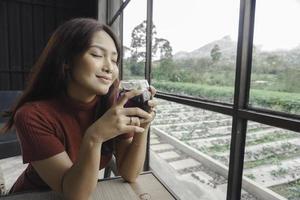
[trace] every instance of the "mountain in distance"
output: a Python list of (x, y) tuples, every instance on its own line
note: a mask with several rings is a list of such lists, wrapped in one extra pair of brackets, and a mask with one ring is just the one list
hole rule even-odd
[(231, 36), (226, 36), (218, 40), (216, 40), (205, 45), (191, 52), (189, 52), (181, 51), (174, 54), (173, 59), (177, 60), (182, 59), (201, 58), (206, 57), (210, 57), (210, 53), (214, 46), (217, 45), (219, 46), (223, 58), (226, 57), (232, 57), (236, 55), (237, 43), (237, 42), (232, 40), (230, 37)]
[[(173, 57), (174, 60), (187, 59), (197, 59), (207, 57), (211, 57), (210, 53), (214, 46), (218, 45), (223, 58), (231, 59), (236, 57), (237, 49), (237, 42), (232, 40), (229, 35), (224, 37), (218, 40), (213, 41), (193, 51), (189, 52), (181, 51), (174, 54)], [(286, 60), (287, 59), (300, 59), (300, 44), (296, 47), (289, 50), (278, 49), (270, 51), (266, 51), (262, 50), (262, 46), (260, 45), (255, 45), (254, 47), (255, 49), (253, 53), (253, 55), (262, 54), (260, 55), (271, 56), (276, 56), (281, 57)]]

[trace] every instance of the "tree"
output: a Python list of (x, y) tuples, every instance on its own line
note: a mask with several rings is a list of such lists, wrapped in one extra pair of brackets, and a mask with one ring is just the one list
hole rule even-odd
[[(130, 70), (133, 75), (139, 75), (143, 74), (144, 69), (143, 67), (145, 62), (146, 52), (146, 22), (144, 19), (144, 21), (135, 27), (132, 32), (131, 36), (132, 38), (130, 48), (131, 46), (131, 57), (129, 62), (130, 66), (129, 65)], [(172, 59), (172, 48), (169, 41), (163, 38), (157, 38), (156, 35), (157, 34), (155, 25), (152, 25), (152, 57), (157, 57), (157, 52), (159, 53), (159, 57), (161, 60), (166, 59)]]
[[(145, 61), (146, 51), (146, 21), (144, 20), (143, 22), (136, 26), (133, 30), (131, 34), (131, 39), (132, 37), (130, 48), (131, 46), (131, 56), (132, 60), (136, 62)], [(152, 39), (155, 38), (156, 34), (156, 28), (154, 24), (152, 27)]]
[(133, 75), (142, 76), (144, 73), (144, 62), (130, 62), (130, 70), (132, 74)]
[(210, 53), (211, 57), (214, 63), (215, 62), (216, 62), (220, 60), (222, 54), (221, 54), (219, 45), (217, 44), (215, 44)]
[(170, 46), (170, 42), (167, 40), (163, 38), (155, 38), (155, 42), (153, 46), (154, 51), (155, 49), (155, 54), (158, 49), (159, 49), (159, 54), (160, 60), (167, 59), (172, 59), (172, 47)]

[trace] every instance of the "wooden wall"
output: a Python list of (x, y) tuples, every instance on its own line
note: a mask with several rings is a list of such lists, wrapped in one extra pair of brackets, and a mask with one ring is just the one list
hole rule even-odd
[(98, 14), (98, 0), (32, 0), (0, 0), (0, 90), (22, 90), (25, 86), (28, 73), (44, 47), (49, 37), (56, 27), (64, 21), (76, 17), (88, 17), (97, 18)]

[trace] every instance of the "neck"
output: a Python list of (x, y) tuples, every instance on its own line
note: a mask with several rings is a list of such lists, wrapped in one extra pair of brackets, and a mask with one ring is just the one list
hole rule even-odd
[(82, 92), (78, 92), (78, 90), (77, 90), (70, 85), (69, 85), (67, 89), (67, 92), (66, 92), (69, 97), (80, 102), (87, 103), (91, 102), (96, 96), (95, 94), (90, 94), (86, 92), (87, 93)]

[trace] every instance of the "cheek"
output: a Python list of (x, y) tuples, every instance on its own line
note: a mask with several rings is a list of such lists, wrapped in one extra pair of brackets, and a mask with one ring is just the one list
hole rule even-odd
[(75, 69), (74, 68), (72, 75), (73, 82), (74, 81), (80, 83), (86, 82), (91, 78), (93, 73), (92, 74), (91, 70), (85, 67), (79, 67)]
[(87, 59), (83, 61), (78, 63), (74, 68), (74, 76), (84, 78), (88, 78), (95, 74), (95, 71), (98, 69), (94, 66), (97, 66), (95, 62), (92, 60), (87, 60)]
[(81, 77), (81, 74), (82, 76), (81, 70), (78, 68), (76, 68), (72, 70), (72, 79), (74, 80), (78, 80), (79, 79), (80, 81)]
[(119, 74), (119, 69), (116, 65), (113, 71), (113, 76), (114, 80), (118, 78)]
[(84, 82), (84, 77), (82, 73), (81, 72), (76, 70), (77, 71), (73, 71), (72, 76), (72, 82), (77, 84), (81, 84), (80, 85), (84, 83), (85, 81)]

